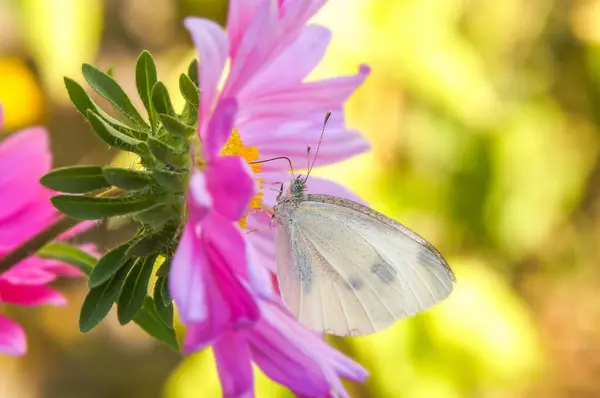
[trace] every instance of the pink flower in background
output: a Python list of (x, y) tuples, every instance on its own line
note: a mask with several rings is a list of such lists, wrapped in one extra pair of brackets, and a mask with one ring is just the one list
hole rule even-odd
[[(306, 147), (317, 144), (326, 111), (333, 111), (316, 165), (332, 164), (366, 151), (371, 146), (359, 132), (346, 127), (343, 110), (344, 102), (363, 82), (370, 69), (362, 65), (356, 75), (306, 82), (306, 78), (322, 58), (330, 40), (330, 33), (325, 27), (304, 24), (324, 4), (323, 0), (231, 0), (226, 33), (213, 21), (189, 17), (185, 23), (199, 52), (199, 77), (201, 89), (199, 133), (204, 159), (202, 172), (195, 172), (190, 183), (188, 198), (190, 218), (172, 264), (169, 288), (187, 326), (184, 351), (193, 352), (212, 344), (225, 397), (253, 396), (252, 363), (256, 363), (269, 377), (302, 396), (346, 396), (340, 377), (362, 382), (368, 373), (359, 365), (330, 347), (317, 335), (301, 326), (284, 307), (279, 296), (273, 293), (273, 275), (264, 275), (268, 271), (275, 272), (273, 231), (269, 231), (269, 216), (259, 210), (262, 205), (273, 206), (277, 192), (265, 189), (255, 195), (255, 180), (261, 188), (268, 183), (289, 181), (291, 177), (288, 162), (272, 162), (245, 168), (241, 160), (251, 161), (287, 155), (298, 168), (307, 163)], [(330, 181), (311, 176), (309, 190), (361, 200), (348, 190)], [(221, 90), (219, 86), (228, 59), (231, 65)], [(243, 235), (236, 223), (258, 231)], [(227, 162), (231, 168), (220, 167), (221, 162)]]
[[(39, 178), (51, 169), (51, 156), (46, 132), (43, 128), (33, 127), (13, 134), (0, 143), (0, 220), (0, 257), (5, 255), (55, 221), (59, 215), (49, 200), (53, 192), (39, 184)], [(64, 296), (46, 285), (62, 275), (70, 277), (82, 276), (77, 268), (52, 260), (32, 256), (22, 261), (9, 270), (0, 274), (0, 303), (34, 306), (45, 304), (58, 305), (67, 304)], [(0, 353), (11, 355), (23, 355), (26, 350), (26, 337), (24, 331), (18, 324), (6, 317), (0, 315)], [(3, 112), (0, 105), (0, 127), (2, 126)]]

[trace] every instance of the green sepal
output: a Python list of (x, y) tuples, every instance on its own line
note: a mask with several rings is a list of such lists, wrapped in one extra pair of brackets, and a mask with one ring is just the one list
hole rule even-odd
[(93, 256), (75, 246), (66, 243), (58, 242), (54, 242), (46, 245), (37, 252), (36, 255), (42, 258), (57, 260), (74, 266), (81, 270), (84, 274), (88, 276), (90, 275), (98, 260)]
[(185, 171), (174, 171), (163, 169), (154, 168), (153, 174), (157, 183), (166, 189), (175, 193), (184, 192), (187, 188), (189, 177), (189, 172)]
[(102, 172), (102, 167), (98, 166), (70, 166), (68, 167), (58, 168), (51, 171), (40, 178), (40, 183), (46, 187), (55, 191), (77, 194), (84, 193), (104, 188), (108, 188), (112, 185), (107, 181)]
[(114, 186), (126, 190), (140, 190), (150, 185), (155, 181), (151, 173), (146, 171), (137, 170), (114, 167), (104, 167), (102, 170), (103, 174), (108, 182)]
[(148, 113), (152, 126), (156, 126), (156, 116), (152, 104), (152, 90), (158, 80), (156, 66), (153, 57), (148, 51), (144, 50), (140, 55), (137, 60), (135, 73), (137, 90), (142, 101)]
[(173, 234), (166, 230), (161, 230), (161, 231), (143, 235), (137, 238), (131, 245), (127, 251), (127, 256), (142, 257), (149, 256), (157, 253), (168, 243), (169, 243)]
[(110, 146), (127, 151), (136, 153), (142, 155), (144, 154), (144, 150), (143, 141), (137, 139), (122, 133), (103, 120), (99, 115), (88, 109), (87, 113), (87, 117), (92, 127), (100, 139), (101, 139)]
[(117, 299), (129, 270), (133, 264), (133, 261), (129, 261), (126, 265), (119, 270), (112, 278), (101, 285), (91, 289), (85, 298), (81, 308), (79, 323), (79, 328), (82, 333), (87, 333), (100, 323), (106, 316)]
[(150, 128), (138, 112), (127, 95), (116, 81), (112, 77), (88, 64), (83, 64), (82, 71), (85, 79), (96, 92), (108, 100), (122, 116), (139, 128), (145, 129)]
[(185, 150), (177, 148), (157, 139), (150, 137), (147, 143), (151, 154), (160, 162), (166, 165), (169, 165), (177, 167), (188, 167), (191, 162), (190, 154)]
[[(173, 329), (173, 305), (171, 299), (168, 294), (168, 278), (159, 277), (156, 282), (153, 293), (154, 303), (156, 311), (159, 316), (161, 321), (169, 328)], [(167, 294), (166, 298), (164, 295), (165, 291)]]
[(175, 116), (174, 108), (171, 101), (170, 96), (166, 87), (162, 82), (158, 81), (154, 86), (152, 92), (152, 104), (157, 113), (161, 113), (170, 115)]
[(154, 231), (161, 230), (168, 221), (178, 218), (181, 214), (175, 209), (174, 205), (162, 204), (158, 204), (145, 210), (135, 213), (133, 217), (136, 221), (150, 226)]
[(199, 60), (195, 58), (190, 64), (188, 67), (188, 71), (187, 73), (190, 78), (194, 84), (198, 87), (200, 87), (199, 76), (198, 61)]
[(176, 136), (188, 139), (196, 133), (196, 128), (182, 122), (176, 117), (161, 113), (158, 115), (165, 129), (170, 133)]
[(88, 117), (87, 111), (90, 110), (99, 115), (104, 121), (123, 134), (135, 138), (145, 141), (147, 137), (147, 133), (136, 130), (113, 118), (101, 109), (88, 95), (83, 88), (75, 81), (69, 78), (65, 77), (64, 80), (68, 95), (78, 111), (87, 119)]
[(199, 105), (199, 89), (194, 83), (189, 76), (185, 74), (181, 74), (179, 78), (179, 85), (180, 91), (186, 101), (196, 109), (198, 109)]
[(151, 336), (167, 345), (168, 347), (177, 352), (179, 351), (179, 345), (177, 341), (176, 335), (174, 330), (169, 328), (164, 324), (156, 311), (152, 297), (146, 297), (142, 309), (137, 314), (134, 319), (134, 322), (138, 325)]
[(141, 258), (136, 260), (134, 265), (126, 278), (117, 302), (117, 315), (121, 325), (125, 325), (131, 321), (142, 307), (147, 294), (149, 281), (152, 274), (153, 266), (157, 256), (151, 256), (143, 259)]
[(99, 259), (88, 280), (88, 288), (94, 288), (103, 284), (115, 275), (126, 263), (131, 258), (126, 253), (130, 245), (129, 241), (107, 252), (103, 257)]
[(51, 198), (52, 204), (62, 213), (73, 218), (88, 220), (96, 220), (116, 216), (124, 215), (143, 210), (150, 207), (155, 204), (154, 198), (146, 196), (133, 196), (112, 198), (63, 195), (59, 195)]

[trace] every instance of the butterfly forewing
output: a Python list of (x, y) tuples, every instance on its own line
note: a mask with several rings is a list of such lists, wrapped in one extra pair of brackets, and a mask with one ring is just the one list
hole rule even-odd
[(397, 320), (428, 309), (448, 296), (451, 292), (454, 276), (442, 256), (426, 241), (405, 227), (373, 210), (352, 201), (325, 195), (309, 195), (308, 200), (300, 202), (292, 213), (289, 221), (280, 226), (277, 233), (277, 258), (280, 287), (283, 299), (290, 309), (304, 325), (314, 330), (340, 335), (359, 335), (377, 332), (389, 326)]

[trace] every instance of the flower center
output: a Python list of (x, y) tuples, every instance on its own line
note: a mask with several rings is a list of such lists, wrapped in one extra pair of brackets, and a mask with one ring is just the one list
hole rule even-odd
[[(249, 164), (256, 177), (261, 172), (261, 164), (250, 164), (250, 162), (258, 160), (259, 158), (258, 148), (251, 146), (245, 146), (242, 141), (237, 129), (234, 129), (221, 151), (221, 155), (228, 155), (239, 156), (245, 159)], [(260, 209), (260, 205), (262, 204), (262, 197), (263, 181), (261, 178), (255, 177), (259, 185), (260, 190), (252, 199), (249, 206), (250, 209)], [(246, 216), (243, 216), (238, 223), (242, 228), (246, 228)]]

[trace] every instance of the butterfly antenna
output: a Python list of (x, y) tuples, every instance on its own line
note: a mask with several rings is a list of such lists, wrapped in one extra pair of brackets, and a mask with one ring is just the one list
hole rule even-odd
[(290, 168), (291, 173), (293, 178), (295, 178), (294, 175), (294, 171), (292, 163), (290, 158), (283, 156), (279, 157), (277, 157), (269, 159), (264, 160), (256, 161), (249, 162), (249, 164), (257, 164), (264, 163), (276, 160), (280, 160), (284, 159), (288, 161)]
[[(329, 119), (331, 115), (331, 111), (328, 111), (325, 117), (321, 133), (312, 163), (309, 168), (305, 179), (304, 182), (306, 182), (309, 176), (309, 175), (313, 168), (317, 158), (318, 154), (323, 138), (325, 130), (325, 128)], [(310, 153), (310, 145), (308, 148), (308, 152)]]

